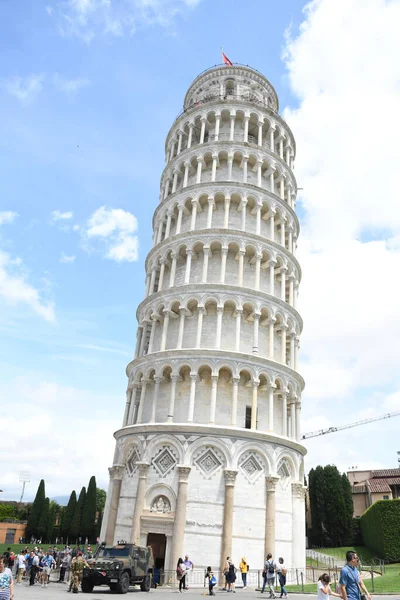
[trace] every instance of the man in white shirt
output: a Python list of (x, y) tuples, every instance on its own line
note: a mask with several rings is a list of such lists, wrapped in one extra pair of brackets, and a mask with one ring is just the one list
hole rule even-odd
[(25, 566), (26, 564), (24, 552), (25, 551), (21, 550), (18, 556), (17, 561), (17, 585), (21, 584), (23, 575), (25, 570)]

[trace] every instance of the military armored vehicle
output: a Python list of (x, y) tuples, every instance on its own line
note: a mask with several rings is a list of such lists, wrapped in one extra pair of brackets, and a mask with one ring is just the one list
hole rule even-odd
[(107, 585), (111, 591), (122, 594), (127, 593), (130, 585), (140, 585), (141, 590), (146, 592), (150, 591), (152, 577), (154, 564), (153, 556), (151, 547), (143, 547), (127, 543), (123, 541), (119, 541), (115, 546), (107, 546), (103, 543), (96, 552), (94, 558), (89, 561), (90, 569), (84, 567), (82, 583), (82, 591), (86, 593), (92, 592), (94, 586)]

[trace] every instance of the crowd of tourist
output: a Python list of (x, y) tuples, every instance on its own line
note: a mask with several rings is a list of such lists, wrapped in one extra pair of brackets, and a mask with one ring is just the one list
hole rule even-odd
[(24, 579), (29, 586), (38, 585), (46, 588), (49, 584), (52, 571), (60, 573), (57, 582), (69, 584), (69, 591), (77, 591), (76, 578), (74, 574), (74, 563), (80, 563), (84, 559), (93, 557), (92, 549), (90, 545), (86, 547), (71, 547), (67, 545), (62, 550), (55, 546), (46, 550), (41, 547), (36, 546), (32, 548), (26, 547), (16, 554), (9, 547), (0, 560), (0, 600), (13, 600), (14, 594), (14, 585), (21, 585)]

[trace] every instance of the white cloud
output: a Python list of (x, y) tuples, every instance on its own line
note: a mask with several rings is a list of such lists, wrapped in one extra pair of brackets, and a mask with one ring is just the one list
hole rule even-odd
[(55, 210), (51, 212), (52, 222), (65, 221), (72, 219), (73, 217), (73, 213), (72, 211), (62, 212), (59, 210)]
[(72, 255), (67, 255), (63, 253), (62, 254), (59, 261), (59, 262), (65, 264), (70, 264), (74, 262), (76, 258), (76, 256)]
[(60, 91), (70, 96), (74, 95), (80, 90), (85, 87), (89, 85), (89, 79), (84, 78), (67, 79), (57, 73), (53, 77), (53, 82), (55, 87)]
[(9, 94), (17, 98), (22, 104), (28, 104), (34, 100), (39, 95), (42, 90), (45, 77), (43, 74), (32, 74), (25, 77), (15, 76), (11, 77), (4, 82), (4, 87)]
[[(44, 477), (46, 484), (46, 492), (49, 496), (68, 494), (74, 489), (78, 490), (87, 483), (91, 475), (95, 475), (99, 486), (107, 488), (107, 465), (111, 465), (115, 442), (111, 433), (121, 425), (123, 409), (123, 400), (117, 396), (113, 398), (97, 392), (92, 392), (71, 386), (65, 386), (31, 373), (30, 377), (14, 379), (7, 383), (0, 381), (0, 395), (5, 406), (12, 406), (18, 397), (18, 411), (8, 411), (2, 418), (3, 433), (0, 440), (0, 452), (7, 452), (8, 459), (2, 474), (3, 498), (8, 499), (16, 499), (20, 490), (17, 473), (22, 469), (30, 471), (31, 481), (26, 490), (26, 497), (33, 498), (40, 480)], [(119, 411), (110, 415), (109, 405), (121, 407)], [(68, 413), (68, 427), (65, 427), (65, 419), (59, 416)], [(94, 426), (88, 427), (87, 410)]]
[(25, 277), (21, 269), (22, 259), (12, 259), (9, 254), (0, 250), (0, 297), (12, 305), (19, 304), (23, 304), (27, 305), (38, 314), (47, 321), (54, 322), (55, 318), (54, 306), (52, 302), (46, 302), (42, 299), (38, 290), (34, 287), (25, 281)]
[(164, 28), (173, 26), (176, 17), (184, 11), (195, 7), (201, 0), (121, 0), (117, 3), (110, 0), (67, 0), (56, 2), (54, 8), (58, 18), (57, 22), (60, 33), (64, 36), (76, 36), (89, 44), (97, 34), (108, 34), (119, 37), (127, 32), (131, 36), (138, 27), (157, 25)]
[(85, 235), (87, 239), (97, 239), (101, 240), (105, 249), (105, 257), (118, 262), (126, 261), (130, 262), (138, 260), (138, 240), (137, 236), (133, 235), (137, 230), (138, 225), (136, 217), (132, 214), (122, 209), (118, 209), (102, 206), (93, 213), (88, 221)]
[(0, 211), (0, 225), (12, 223), (18, 215), (19, 214), (13, 211)]
[[(334, 425), (363, 418), (372, 410), (379, 415), (386, 408), (397, 406), (397, 396), (389, 396), (400, 388), (398, 361), (400, 346), (400, 318), (398, 308), (397, 274), (400, 270), (400, 209), (397, 197), (397, 140), (400, 134), (400, 117), (397, 109), (400, 98), (400, 67), (397, 58), (400, 52), (400, 39), (396, 26), (400, 18), (400, 1), (316, 0), (307, 5), (299, 33), (293, 39), (288, 36), (284, 53), (291, 88), (299, 100), (298, 109), (285, 109), (284, 114), (295, 135), (297, 144), (296, 175), (299, 186), (303, 188), (301, 203), (304, 214), (298, 255), (304, 275), (300, 290), (299, 308), (305, 325), (301, 341), (301, 367), (306, 379), (303, 406), (305, 422), (313, 415), (323, 415), (335, 409)], [(333, 442), (310, 443), (309, 464), (318, 463), (325, 454), (320, 448), (327, 447), (328, 462), (337, 461), (347, 468), (346, 444), (342, 446), (338, 438)], [(352, 442), (370, 451), (364, 427), (351, 430)], [(383, 433), (388, 425), (383, 421), (378, 430)], [(382, 433), (381, 444), (383, 449), (388, 442)], [(348, 439), (348, 432), (341, 434), (340, 440)], [(382, 451), (382, 463), (388, 454)]]

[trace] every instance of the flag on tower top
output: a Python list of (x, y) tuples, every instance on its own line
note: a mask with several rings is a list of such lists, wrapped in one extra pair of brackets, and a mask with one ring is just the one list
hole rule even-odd
[(222, 52), (222, 58), (223, 62), (227, 65), (232, 66), (233, 63), (229, 60), (229, 58), (225, 55), (223, 51)]

